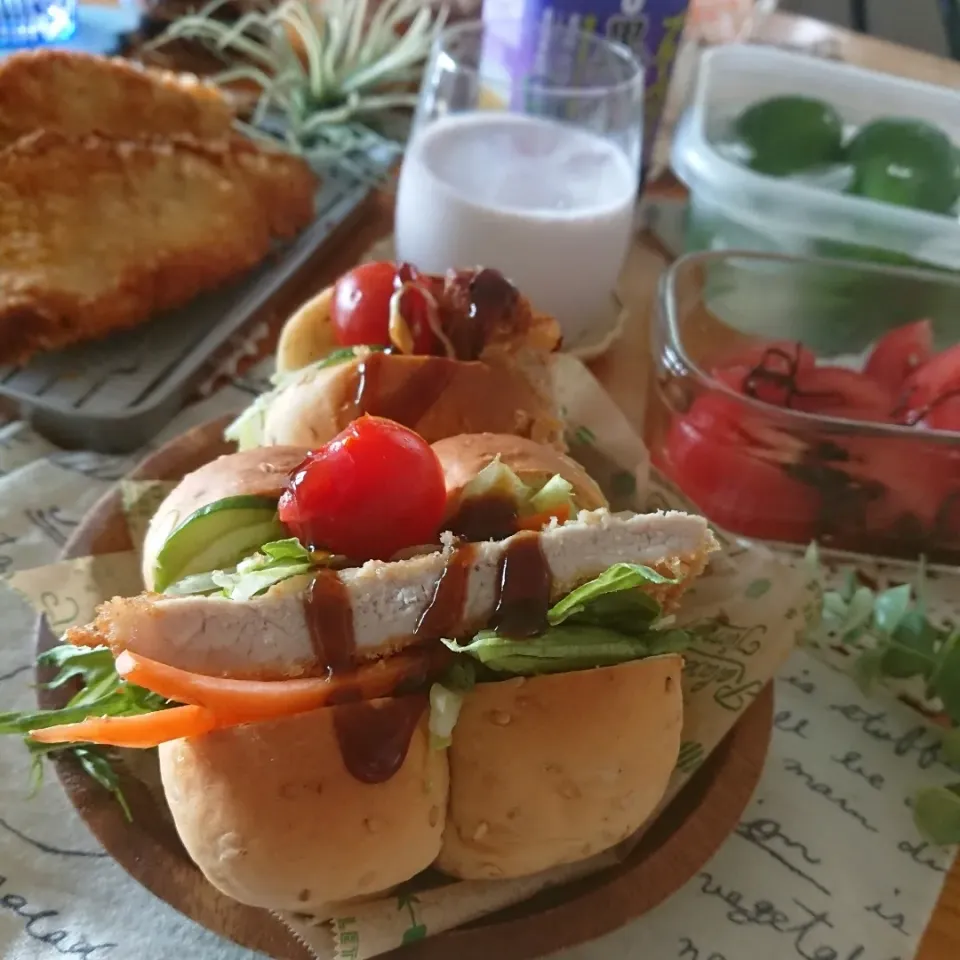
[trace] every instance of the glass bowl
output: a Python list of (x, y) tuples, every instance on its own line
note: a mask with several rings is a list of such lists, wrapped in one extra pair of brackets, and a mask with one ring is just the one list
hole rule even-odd
[[(798, 544), (816, 540), (826, 547), (914, 560), (922, 555), (935, 562), (960, 564), (960, 433), (927, 427), (925, 417), (905, 413), (918, 395), (915, 387), (879, 383), (861, 372), (872, 346), (891, 330), (920, 319), (929, 319), (936, 351), (960, 344), (960, 281), (951, 273), (842, 261), (727, 251), (690, 254), (676, 261), (663, 276), (652, 337), (656, 373), (644, 431), (653, 461), (713, 522), (734, 534)], [(913, 353), (894, 341), (892, 356), (910, 367)], [(958, 349), (955, 382), (948, 385), (960, 395), (960, 353)]]

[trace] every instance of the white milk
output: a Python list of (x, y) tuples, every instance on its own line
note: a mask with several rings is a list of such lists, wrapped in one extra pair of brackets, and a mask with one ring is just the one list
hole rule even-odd
[(401, 172), (396, 213), (396, 244), (398, 257), (429, 273), (443, 273), (447, 268), (483, 266), (499, 269), (541, 310), (555, 314), (569, 343), (578, 342), (590, 324), (605, 316), (630, 237), (636, 193), (636, 166), (613, 144), (580, 128), (524, 115), (493, 111), (479, 111), (451, 115), (428, 124), (410, 142)]

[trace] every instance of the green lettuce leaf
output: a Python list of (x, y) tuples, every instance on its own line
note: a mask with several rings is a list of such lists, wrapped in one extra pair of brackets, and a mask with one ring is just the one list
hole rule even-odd
[(43, 744), (28, 738), (29, 731), (83, 721), (89, 717), (111, 717), (132, 716), (164, 709), (173, 705), (163, 697), (123, 680), (116, 672), (113, 654), (107, 647), (87, 647), (59, 644), (37, 657), (38, 664), (57, 668), (58, 672), (46, 686), (55, 689), (74, 679), (83, 683), (82, 687), (61, 709), (0, 713), (0, 735), (10, 734), (23, 736), (33, 761), (32, 780), (36, 789), (42, 780), (42, 758), (51, 754), (69, 753), (73, 755), (83, 769), (113, 795), (130, 820), (130, 810), (122, 793), (118, 776), (112, 768), (108, 750), (91, 744)]
[(493, 630), (482, 630), (465, 646), (449, 640), (442, 641), (452, 650), (470, 657), (494, 672), (529, 676), (611, 666), (633, 660), (684, 650), (689, 644), (689, 632), (678, 629), (666, 629), (659, 603), (640, 589), (645, 584), (667, 584), (679, 582), (642, 565), (622, 563), (613, 565), (598, 577), (575, 590), (548, 611), (548, 628), (539, 636), (519, 641), (504, 637)]
[(265, 591), (275, 584), (292, 577), (309, 573), (314, 567), (314, 561), (309, 551), (295, 538), (263, 544), (259, 552), (241, 561), (233, 571), (216, 571), (210, 577), (222, 591), (224, 596), (236, 600), (247, 600)]
[(452, 650), (472, 657), (493, 671), (515, 675), (532, 676), (551, 673), (561, 673), (606, 666), (683, 650), (689, 643), (688, 632), (680, 630), (652, 630), (643, 637), (629, 637), (614, 631), (596, 627), (564, 625), (550, 628), (539, 637), (519, 641), (499, 636), (495, 631), (484, 630), (478, 633), (470, 644), (461, 647), (452, 641), (442, 641)]
[(548, 613), (548, 621), (553, 627), (566, 622), (573, 624), (595, 626), (632, 636), (637, 636), (649, 630), (661, 613), (660, 605), (656, 600), (638, 589), (646, 584), (676, 584), (679, 579), (663, 576), (647, 566), (625, 563), (618, 563), (608, 568), (604, 573), (573, 591), (552, 607)]

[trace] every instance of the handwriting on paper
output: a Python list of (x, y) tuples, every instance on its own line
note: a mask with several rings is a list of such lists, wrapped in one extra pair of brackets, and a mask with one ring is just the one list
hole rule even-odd
[(801, 652), (794, 654), (778, 680), (771, 749), (760, 786), (730, 840), (686, 889), (662, 908), (645, 931), (644, 942), (675, 944), (665, 955), (682, 960), (738, 960), (750, 956), (800, 960), (905, 960), (913, 956), (950, 865), (950, 853), (924, 842), (913, 823), (909, 799), (916, 789), (955, 778), (939, 756), (938, 737), (910, 710), (893, 700), (884, 705), (865, 698), (850, 679)]
[(33, 940), (53, 948), (60, 955), (88, 958), (100, 958), (109, 954), (118, 945), (114, 943), (90, 943), (82, 933), (58, 926), (59, 910), (39, 908), (31, 902), (27, 896), (7, 890), (8, 878), (0, 874), (0, 914), (7, 913), (23, 921), (23, 931)]
[[(837, 925), (829, 910), (817, 910), (797, 897), (791, 897), (781, 905), (768, 899), (752, 899), (731, 886), (724, 887), (710, 872), (703, 872), (698, 876), (699, 890), (705, 896), (723, 902), (726, 921), (738, 927), (761, 928), (780, 936), (784, 944), (777, 952), (777, 958), (785, 957), (784, 948), (789, 944), (795, 956), (809, 960), (857, 960), (866, 957), (866, 945), (862, 943), (845, 944), (840, 947), (831, 942)], [(680, 939), (679, 957), (687, 957), (691, 960), (708, 960), (712, 957), (726, 957), (723, 953), (699, 945), (687, 936)]]
[(58, 546), (64, 546), (71, 532), (78, 524), (77, 520), (65, 515), (62, 508), (54, 505), (50, 507), (26, 510), (25, 514), (30, 523), (39, 530)]
[(11, 572), (13, 567), (13, 558), (3, 549), (13, 545), (17, 542), (16, 537), (4, 532), (0, 532), (0, 577), (3, 577)]

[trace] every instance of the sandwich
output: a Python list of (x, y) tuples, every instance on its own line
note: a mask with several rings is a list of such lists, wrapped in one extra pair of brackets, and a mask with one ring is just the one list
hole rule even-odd
[(690, 637), (669, 615), (717, 545), (703, 518), (680, 512), (611, 513), (597, 484), (574, 462), (555, 450), (512, 435), (459, 435), (431, 445), (402, 425), (366, 416), (316, 451), (266, 448), (223, 456), (183, 480), (157, 512), (144, 545), (145, 594), (102, 603), (92, 624), (66, 632), (67, 648), (114, 659), (118, 688), (133, 708), (107, 716), (33, 715), (31, 737), (43, 745), (97, 743), (122, 747), (158, 747), (164, 793), (186, 850), (213, 885), (238, 901), (265, 908), (323, 915), (335, 905), (383, 893), (432, 866), (456, 878), (515, 878), (588, 857), (632, 835), (657, 808), (677, 760), (682, 722), (681, 654)]
[(549, 356), (561, 343), (555, 319), (539, 313), (499, 272), (487, 269), (452, 271), (445, 277), (420, 274), (408, 265), (379, 262), (360, 265), (300, 308), (285, 324), (278, 346), (275, 389), (258, 398), (225, 433), (243, 449), (263, 445), (317, 445), (327, 442), (361, 414), (382, 416), (408, 426), (429, 442), (464, 433), (511, 433), (563, 448), (562, 425), (553, 395)]

